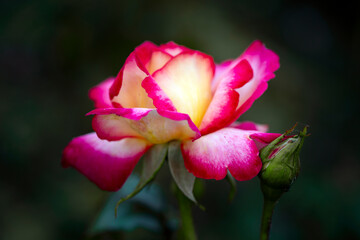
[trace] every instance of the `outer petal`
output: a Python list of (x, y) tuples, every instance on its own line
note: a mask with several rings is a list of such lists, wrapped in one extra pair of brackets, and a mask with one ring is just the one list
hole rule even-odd
[[(181, 53), (168, 62), (163, 68), (157, 71), (150, 77), (144, 80), (143, 86), (150, 96), (154, 99), (154, 103), (157, 108), (162, 109), (165, 105), (167, 110), (171, 110), (169, 106), (170, 101), (179, 113), (187, 113), (195, 124), (199, 126), (212, 97), (211, 88), (211, 82), (214, 72), (215, 66), (211, 57), (197, 51)], [(164, 94), (160, 94), (158, 90), (162, 90)]]
[(138, 134), (152, 143), (157, 144), (164, 143), (176, 139), (183, 140), (192, 139), (196, 139), (201, 136), (199, 131), (187, 114), (180, 113), (163, 110), (148, 109), (140, 108), (127, 109), (123, 108), (111, 108), (107, 109), (96, 109), (87, 114), (90, 115), (95, 115), (94, 122), (101, 124), (93, 124), (94, 129), (100, 138), (111, 140), (124, 138), (125, 134), (122, 132), (117, 133), (115, 129), (121, 129), (124, 124), (126, 123)]
[(252, 132), (231, 128), (225, 128), (201, 137), (195, 141), (187, 141), (182, 144), (182, 151), (186, 168), (197, 177), (207, 179), (213, 179), (220, 180), (224, 178), (228, 169), (234, 178), (240, 181), (248, 180), (256, 176), (259, 172), (262, 166), (261, 160), (259, 157), (259, 151), (254, 141), (249, 137)]
[(235, 120), (243, 113), (248, 110), (256, 99), (261, 96), (268, 86), (267, 81), (275, 77), (274, 73), (280, 66), (279, 61), (279, 57), (272, 51), (266, 48), (264, 44), (259, 41), (254, 41), (249, 47), (236, 61), (240, 61), (243, 59), (247, 59), (252, 67), (254, 72), (254, 76), (249, 82), (236, 91), (240, 94), (240, 100), (238, 104), (236, 115)]
[(282, 135), (278, 133), (269, 133), (259, 132), (255, 132), (250, 135), (250, 138), (254, 140), (259, 150), (266, 146), (280, 136)]
[(109, 142), (105, 140), (100, 140), (95, 133), (91, 133), (73, 139), (65, 149), (63, 153), (62, 162), (63, 167), (67, 167), (71, 166), (75, 168), (102, 189), (108, 191), (115, 191), (122, 187), (124, 183), (133, 170), (138, 161), (150, 146), (150, 144), (144, 140), (138, 139), (124, 139), (119, 141)]
[(114, 79), (115, 78), (111, 77), (107, 79), (89, 90), (89, 98), (93, 101), (96, 108), (105, 108), (112, 107), (112, 106), (109, 93), (110, 88), (114, 81)]
[(148, 97), (145, 91), (141, 86), (141, 81), (148, 75), (140, 69), (137, 64), (134, 51), (126, 60), (124, 65), (117, 76), (110, 90), (110, 96), (114, 105), (120, 107), (126, 107), (130, 108), (135, 107), (144, 107), (153, 108), (152, 100)]
[(268, 125), (264, 124), (258, 124), (248, 121), (244, 121), (246, 122), (235, 122), (230, 125), (230, 127), (238, 129), (245, 130), (249, 131), (250, 135), (249, 135), (251, 139), (253, 139), (258, 149), (261, 149), (280, 136), (282, 134), (276, 133), (266, 133), (268, 130)]
[(253, 73), (252, 69), (247, 60), (242, 60), (235, 66), (231, 70), (227, 72), (222, 74), (218, 83), (212, 83), (217, 85), (214, 96), (211, 102), (201, 123), (200, 129), (202, 134), (206, 134), (227, 126), (233, 121), (234, 121), (233, 116), (237, 108), (239, 100), (239, 94), (234, 90), (241, 87), (249, 81), (253, 77)]
[(104, 139), (112, 141), (120, 140), (124, 138), (144, 138), (141, 134), (131, 127), (129, 120), (126, 118), (121, 118), (112, 114), (107, 115), (95, 115), (92, 121), (92, 128), (96, 131), (97, 135), (100, 139)]
[(251, 130), (263, 132), (267, 132), (268, 130), (268, 125), (264, 124), (257, 124), (250, 121), (246, 121), (242, 122), (235, 122), (230, 125), (230, 127), (231, 127), (244, 130)]
[(110, 96), (115, 105), (118, 106), (131, 108), (136, 107), (154, 108), (151, 97), (150, 99), (144, 89), (142, 88), (141, 83), (145, 77), (165, 65), (172, 57), (168, 54), (160, 49), (154, 44), (150, 42), (145, 42), (135, 49), (126, 60), (124, 65), (117, 76), (113, 85), (110, 90)]
[[(221, 104), (214, 104), (216, 107), (208, 110), (209, 114), (212, 112), (211, 116), (205, 116), (202, 124), (200, 127), (202, 134), (208, 133), (216, 130), (217, 121), (212, 123), (213, 118), (217, 118), (222, 119), (220, 127), (228, 126), (238, 118), (243, 113), (248, 110), (256, 99), (261, 96), (268, 86), (267, 81), (276, 76), (273, 74), (279, 67), (279, 57), (273, 52), (265, 47), (264, 44), (259, 41), (254, 41), (249, 47), (239, 58), (233, 61), (229, 60), (217, 66), (215, 76), (212, 83), (212, 91), (219, 94), (223, 100), (218, 102)], [(253, 76), (249, 81), (235, 89), (225, 89), (222, 83), (234, 74), (239, 65), (244, 59), (249, 62), (253, 71)], [(227, 117), (222, 117), (222, 112), (227, 112)], [(215, 114), (218, 110), (219, 114)]]
[(282, 134), (276, 133), (267, 133), (268, 129), (268, 125), (264, 124), (257, 124), (249, 121), (245, 121), (243, 122), (235, 122), (230, 125), (230, 127), (238, 129), (245, 130), (249, 131), (250, 135), (249, 134), (250, 138), (254, 140), (259, 150), (260, 149), (261, 149), (280, 136)]

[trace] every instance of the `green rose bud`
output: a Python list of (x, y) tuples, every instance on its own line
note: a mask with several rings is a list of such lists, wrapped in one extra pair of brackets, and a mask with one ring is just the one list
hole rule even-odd
[(259, 174), (261, 181), (261, 187), (265, 197), (272, 200), (276, 201), (284, 192), (288, 191), (298, 175), (300, 170), (300, 160), (299, 156), (307, 131), (307, 125), (298, 135), (286, 136), (291, 132), (292, 132), (296, 125), (294, 127), (276, 139), (260, 151), (260, 158), (262, 159), (263, 165), (262, 169)]

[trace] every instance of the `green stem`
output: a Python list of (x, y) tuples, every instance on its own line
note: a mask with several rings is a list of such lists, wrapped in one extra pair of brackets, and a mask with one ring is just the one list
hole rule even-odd
[(272, 219), (273, 212), (277, 201), (267, 200), (269, 199), (264, 198), (264, 203), (262, 216), (261, 225), (260, 236), (260, 240), (269, 240), (270, 231)]
[(181, 221), (181, 225), (179, 231), (179, 240), (196, 240), (197, 238), (193, 222), (191, 210), (192, 204), (190, 200), (185, 196), (177, 186), (175, 186), (176, 188), (175, 193), (178, 201), (180, 213)]

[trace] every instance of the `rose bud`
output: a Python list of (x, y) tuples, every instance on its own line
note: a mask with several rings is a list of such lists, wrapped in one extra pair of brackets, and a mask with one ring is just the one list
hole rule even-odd
[(261, 187), (265, 198), (270, 199), (274, 201), (278, 200), (283, 193), (288, 191), (298, 175), (300, 170), (300, 160), (299, 156), (307, 131), (307, 126), (301, 131), (297, 135), (287, 136), (295, 127), (295, 126), (273, 141), (267, 146), (260, 151), (260, 157), (263, 163), (262, 169), (259, 174), (259, 178), (261, 179)]

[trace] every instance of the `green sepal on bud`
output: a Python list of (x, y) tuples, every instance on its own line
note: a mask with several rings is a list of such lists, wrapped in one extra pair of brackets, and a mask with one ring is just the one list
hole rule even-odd
[(262, 169), (259, 174), (259, 178), (261, 179), (261, 188), (265, 198), (275, 201), (278, 200), (283, 193), (288, 191), (298, 175), (300, 171), (300, 160), (299, 156), (304, 140), (307, 135), (307, 130), (308, 126), (305, 126), (299, 134), (287, 136), (293, 131), (296, 126), (287, 131), (260, 151), (260, 155), (263, 165)]

